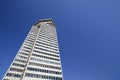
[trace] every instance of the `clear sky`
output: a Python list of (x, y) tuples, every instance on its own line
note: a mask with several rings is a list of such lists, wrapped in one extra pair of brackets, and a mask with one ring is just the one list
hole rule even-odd
[(0, 0), (0, 80), (1, 80), (11, 63), (20, 47), (24, 40), (31, 27), (37, 20), (45, 18), (53, 18), (56, 24), (58, 33), (59, 45), (61, 54), (62, 64), (63, 70), (64, 80), (120, 80), (120, 0)]

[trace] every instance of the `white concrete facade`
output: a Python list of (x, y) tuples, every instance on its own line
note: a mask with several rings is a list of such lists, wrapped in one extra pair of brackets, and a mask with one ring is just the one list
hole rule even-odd
[(13, 61), (8, 70), (3, 78), (3, 80), (63, 80), (62, 74), (62, 70), (61, 66), (59, 50), (58, 46), (58, 42), (57, 37), (56, 28), (54, 23), (53, 20), (49, 19), (43, 19), (45, 20), (40, 20), (34, 25), (32, 27), (25, 40), (22, 45)]

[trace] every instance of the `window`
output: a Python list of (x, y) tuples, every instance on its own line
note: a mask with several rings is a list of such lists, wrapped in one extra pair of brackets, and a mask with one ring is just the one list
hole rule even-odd
[(31, 62), (28, 64), (33, 65), (43, 67), (48, 68), (61, 70), (61, 68), (59, 67), (48, 65), (36, 63)]
[(23, 70), (22, 69), (12, 68), (11, 66), (10, 70), (13, 71), (19, 72), (23, 72)]
[(11, 73), (7, 73), (6, 77), (7, 76), (16, 77), (20, 78), (21, 76), (22, 75)]
[(57, 61), (59, 61), (61, 60), (49, 57), (36, 54), (33, 53), (32, 56), (34, 56), (44, 58), (53, 60)]
[(12, 65), (21, 67), (25, 67), (25, 65), (14, 63)]
[(55, 77), (51, 76), (41, 75), (36, 74), (26, 73), (25, 75), (26, 77), (30, 77), (41, 78), (54, 80), (62, 80), (62, 77)]

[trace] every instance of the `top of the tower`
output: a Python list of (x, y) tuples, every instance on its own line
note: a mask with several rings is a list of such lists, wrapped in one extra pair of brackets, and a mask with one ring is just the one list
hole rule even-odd
[(52, 26), (56, 27), (52, 18), (48, 19), (41, 19), (37, 21), (34, 25), (35, 26), (39, 25), (40, 23), (44, 22)]

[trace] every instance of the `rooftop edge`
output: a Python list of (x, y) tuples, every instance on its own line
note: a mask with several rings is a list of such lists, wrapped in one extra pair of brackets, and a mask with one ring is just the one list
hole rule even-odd
[(54, 26), (55, 27), (56, 27), (54, 22), (52, 18), (48, 19), (40, 19), (33, 25), (35, 26), (41, 22), (43, 22), (52, 21), (52, 22)]

